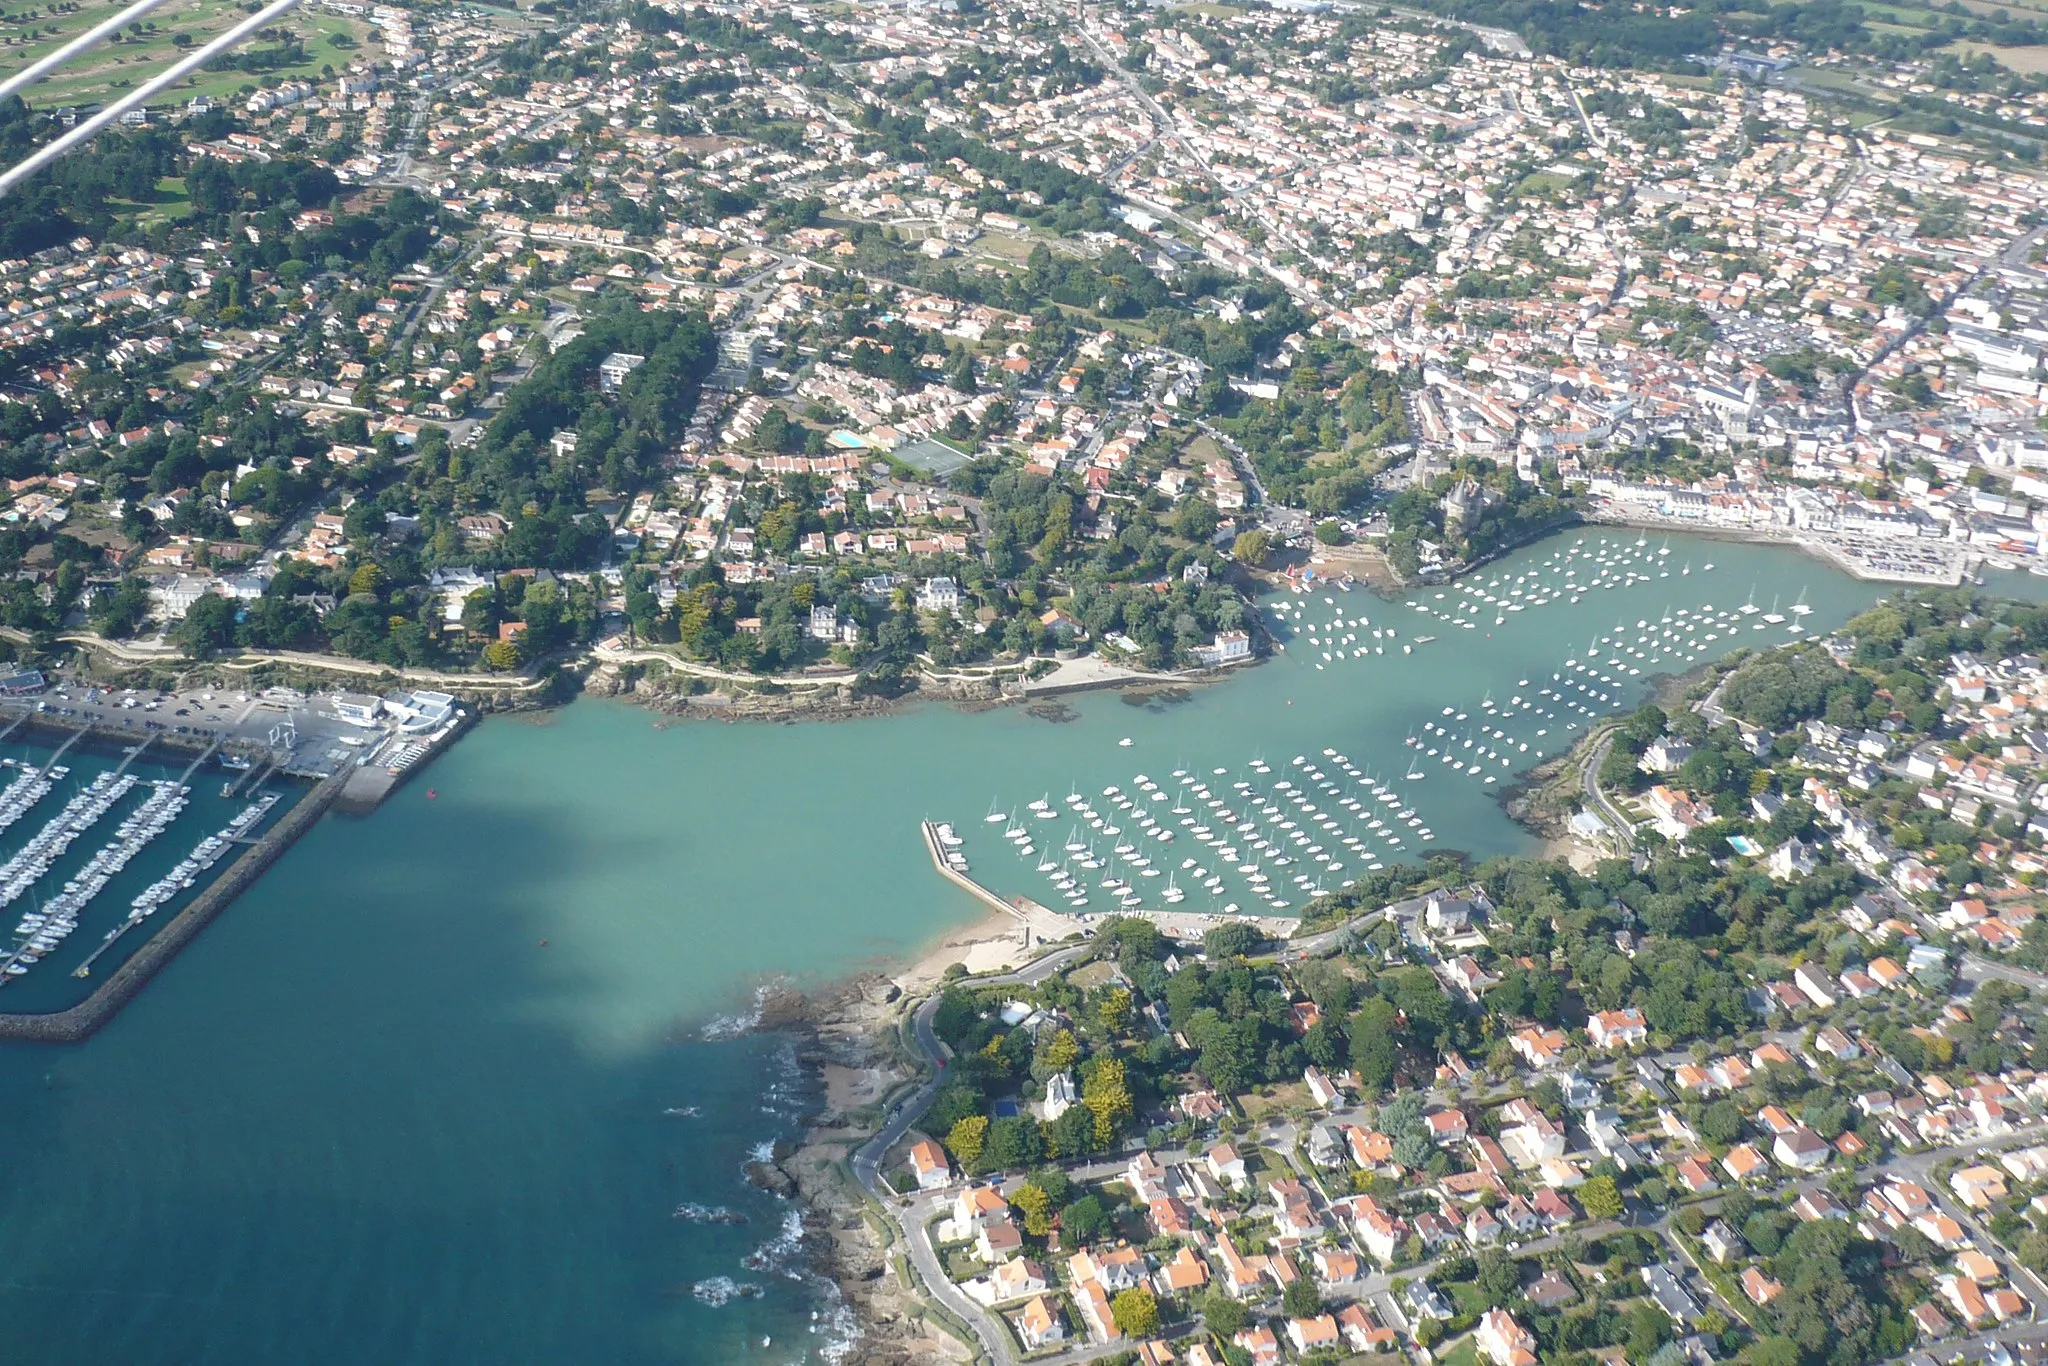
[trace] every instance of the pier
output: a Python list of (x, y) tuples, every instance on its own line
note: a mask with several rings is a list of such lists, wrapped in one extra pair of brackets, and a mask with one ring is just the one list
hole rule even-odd
[(1127, 917), (1149, 920), (1165, 935), (1183, 942), (1199, 942), (1207, 931), (1225, 925), (1248, 925), (1270, 940), (1288, 940), (1298, 929), (1300, 920), (1286, 917), (1152, 909), (1147, 908), (1076, 914), (1057, 912), (1025, 897), (1008, 900), (947, 863), (935, 822), (923, 821), (920, 828), (929, 856), (940, 875), (985, 905), (1019, 919), (1041, 941), (1054, 941), (1078, 932), (1091, 933), (1106, 919)]
[[(90, 978), (94, 964), (132, 929), (143, 921), (140, 916), (131, 914), (106, 935), (103, 940), (72, 973), (73, 978), (84, 979)], [(218, 748), (217, 741), (189, 763), (176, 782), (179, 788), (189, 790), (190, 781), (196, 771)]]
[(124, 750), (124, 757), (112, 772), (115, 777), (121, 776), (127, 769), (148, 747), (154, 736), (146, 736), (137, 744)]
[[(90, 726), (73, 731), (61, 744), (44, 767), (40, 776), (47, 779), (68, 750), (90, 733)], [(25, 715), (9, 728), (10, 732), (28, 719)]]
[(245, 790), (253, 793), (280, 770), (281, 761), (273, 757), (264, 767), (259, 770), (253, 767), (243, 771), (239, 777), (226, 786), (224, 794), (231, 798), (240, 796)]
[(200, 766), (218, 750), (220, 741), (216, 740), (191, 762), (181, 774), (178, 780), (180, 785), (189, 786), (193, 776)]
[(0, 1039), (74, 1043), (88, 1037), (109, 1020), (165, 964), (259, 876), (328, 810), (340, 793), (342, 778), (325, 779), (303, 798), (214, 881), (107, 978), (85, 1001), (64, 1011), (45, 1014), (0, 1014)]

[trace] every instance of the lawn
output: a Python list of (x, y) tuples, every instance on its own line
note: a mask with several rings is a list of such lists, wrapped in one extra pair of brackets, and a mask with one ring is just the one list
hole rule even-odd
[[(1294, 1105), (1307, 1105), (1309, 1098), (1305, 1085), (1298, 1082), (1262, 1087), (1260, 1092), (1247, 1093), (1240, 1100), (1247, 1122), (1256, 1123), (1270, 1113), (1286, 1110)], [(1210, 439), (1202, 437), (1188, 449), (1192, 457), (1196, 447)], [(1216, 457), (1195, 457), (1202, 460)], [(1209, 441), (1210, 448), (1214, 450), (1214, 443)], [(1260, 1093), (1270, 1090), (1270, 1095)]]
[(1446, 1353), (1440, 1354), (1437, 1358), (1440, 1366), (1477, 1366), (1478, 1359), (1475, 1339), (1469, 1335), (1462, 1339)]
[[(104, 101), (149, 79), (175, 62), (182, 53), (171, 41), (173, 33), (187, 35), (196, 47), (246, 16), (240, 6), (224, 0), (196, 0), (189, 5), (158, 11), (160, 18), (144, 21), (145, 34), (138, 39), (103, 46), (77, 60), (28, 92), (33, 103), (42, 106)], [(202, 93), (220, 100), (271, 76), (279, 80), (316, 77), (324, 64), (342, 68), (365, 41), (372, 28), (367, 23), (333, 14), (300, 9), (276, 25), (297, 34), (305, 45), (305, 61), (259, 75), (237, 70), (199, 71), (161, 98), (161, 104), (180, 103)], [(10, 64), (18, 65), (50, 52), (117, 10), (122, 0), (87, 5), (77, 13), (40, 17), (33, 23), (0, 23), (0, 40)], [(347, 35), (358, 47), (337, 48), (328, 41), (335, 35)]]
[[(137, 211), (137, 223), (145, 227), (187, 216), (193, 211), (183, 177), (165, 177), (158, 182), (155, 196), (148, 203), (132, 205)], [(116, 200), (121, 204), (129, 204), (124, 200)]]
[(1454, 1282), (1440, 1287), (1452, 1300), (1459, 1318), (1477, 1320), (1491, 1307), (1485, 1295), (1474, 1282)]

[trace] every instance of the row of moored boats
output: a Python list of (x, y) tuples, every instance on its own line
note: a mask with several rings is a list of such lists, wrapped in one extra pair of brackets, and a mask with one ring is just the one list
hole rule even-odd
[[(59, 892), (22, 917), (15, 928), (16, 944), (0, 963), (0, 980), (21, 976), (77, 929), (79, 915), (130, 861), (175, 821), (189, 803), (189, 787), (169, 780), (152, 783), (152, 792), (116, 827), (115, 838), (100, 849), (64, 883)], [(67, 805), (65, 812), (41, 832), (8, 865), (12, 871), (0, 891), (11, 902), (41, 878), (73, 842), (140, 783), (134, 776), (102, 773)]]

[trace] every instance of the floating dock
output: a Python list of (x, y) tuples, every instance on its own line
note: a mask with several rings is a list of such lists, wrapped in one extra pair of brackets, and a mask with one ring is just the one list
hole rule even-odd
[(151, 977), (245, 889), (326, 812), (340, 794), (343, 778), (325, 779), (281, 817), (276, 824), (106, 978), (82, 1003), (62, 1011), (38, 1014), (0, 1014), (0, 1039), (74, 1043), (85, 1039), (112, 1018)]
[(1189, 944), (1199, 942), (1207, 931), (1225, 925), (1248, 925), (1270, 940), (1286, 940), (1299, 929), (1300, 920), (1282, 917), (1141, 908), (1066, 914), (1026, 898), (1006, 899), (948, 863), (935, 821), (921, 821), (921, 833), (934, 866), (942, 876), (985, 905), (1020, 919), (1040, 940), (1056, 940), (1078, 932), (1090, 933), (1106, 919), (1124, 917), (1150, 920), (1164, 935)]

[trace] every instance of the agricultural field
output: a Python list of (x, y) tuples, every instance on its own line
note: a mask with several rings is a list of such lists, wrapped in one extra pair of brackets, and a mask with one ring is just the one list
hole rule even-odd
[(1973, 41), (1962, 41), (1950, 45), (1945, 50), (1960, 57), (1988, 53), (1998, 62), (2009, 70), (2022, 75), (2030, 75), (2048, 73), (2048, 46), (2000, 47)]

